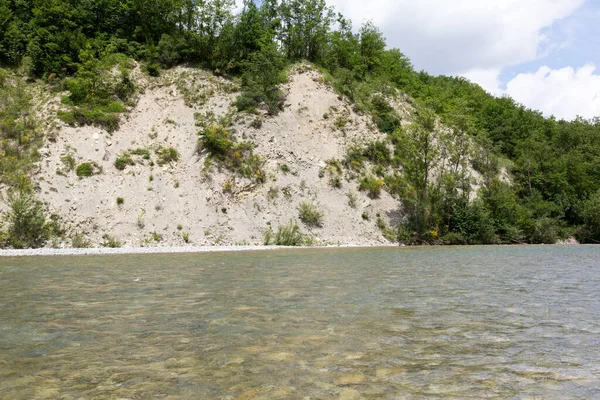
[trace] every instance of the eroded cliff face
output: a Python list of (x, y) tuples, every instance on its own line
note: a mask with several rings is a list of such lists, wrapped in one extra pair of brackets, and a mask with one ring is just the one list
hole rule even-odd
[[(179, 67), (166, 72), (161, 78), (149, 79), (140, 74), (136, 77), (140, 92), (136, 104), (112, 134), (92, 126), (72, 127), (56, 122), (41, 152), (39, 171), (34, 179), (39, 187), (37, 195), (46, 205), (49, 211), (59, 214), (69, 236), (80, 234), (97, 247), (110, 236), (126, 246), (245, 244), (252, 245), (263, 244), (266, 232), (295, 221), (312, 244), (380, 245), (390, 243), (382, 233), (382, 227), (396, 225), (402, 218), (401, 203), (384, 191), (374, 200), (359, 190), (359, 176), (344, 168), (337, 168), (351, 146), (372, 141), (382, 136), (369, 117), (355, 113), (351, 104), (340, 97), (324, 82), (320, 73), (306, 65), (297, 65), (290, 70), (288, 82), (282, 88), (286, 95), (285, 109), (276, 116), (263, 116), (260, 123), (255, 123), (256, 116), (236, 112), (234, 104), (238, 91), (232, 83), (201, 70)], [(251, 180), (207, 160), (208, 154), (197, 150), (199, 131), (208, 124), (224, 124), (224, 119), (232, 123), (228, 129), (234, 141), (253, 143), (255, 153), (263, 160), (264, 182)], [(320, 227), (303, 223), (299, 217), (299, 208), (302, 203), (313, 205), (322, 215)], [(68, 164), (79, 165), (86, 162), (92, 163), (95, 175), (81, 179)], [(177, 150), (178, 160), (160, 163), (160, 150), (171, 148)], [(126, 153), (131, 156), (132, 163), (121, 170), (115, 167), (115, 160)], [(41, 106), (50, 115), (61, 105), (57, 98)], [(400, 102), (396, 106), (402, 114), (408, 105)], [(62, 245), (71, 245), (67, 239)]]

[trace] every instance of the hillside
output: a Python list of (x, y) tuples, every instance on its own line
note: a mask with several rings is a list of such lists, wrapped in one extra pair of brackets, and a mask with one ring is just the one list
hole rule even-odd
[[(368, 245), (389, 243), (376, 225), (378, 216), (387, 224), (397, 224), (401, 215), (401, 204), (384, 191), (379, 198), (371, 199), (359, 190), (357, 181), (341, 175), (341, 188), (331, 186), (327, 160), (344, 160), (350, 145), (371, 141), (382, 136), (366, 116), (360, 116), (327, 85), (318, 71), (304, 65), (293, 68), (283, 89), (286, 94), (286, 108), (276, 116), (266, 118), (259, 129), (250, 126), (254, 116), (237, 113), (232, 105), (239, 93), (220, 90), (221, 83), (230, 84), (202, 70), (179, 67), (167, 72), (161, 78), (139, 81), (145, 87), (135, 106), (117, 130), (111, 134), (98, 127), (71, 127), (56, 120), (56, 137), (41, 148), (40, 172), (32, 178), (39, 184), (38, 198), (46, 204), (49, 212), (59, 214), (69, 234), (81, 233), (94, 244), (102, 244), (104, 235), (108, 235), (129, 246), (184, 244), (183, 235), (187, 233), (190, 243), (202, 245), (227, 244), (263, 244), (265, 231), (296, 220), (316, 244), (357, 244)], [(232, 127), (236, 138), (244, 138), (255, 146), (254, 153), (264, 160), (265, 182), (257, 184), (223, 168), (205, 166), (207, 155), (196, 151), (198, 136), (197, 116), (209, 113), (217, 120), (226, 116), (235, 120)], [(323, 215), (322, 227), (308, 226), (299, 220), (298, 206), (304, 202), (315, 205)], [(185, 82), (196, 92), (204, 90), (214, 93), (201, 105), (187, 105), (175, 82)], [(103, 172), (88, 178), (78, 178), (74, 169), (67, 170), (64, 160), (67, 155), (73, 158), (76, 166), (86, 162), (95, 163)], [(149, 160), (134, 155), (135, 163), (121, 171), (115, 167), (115, 160), (125, 152), (142, 148), (150, 152)], [(160, 146), (175, 148), (179, 159), (159, 166), (156, 151)], [(335, 122), (341, 115), (348, 120), (344, 129), (336, 129)], [(355, 197), (355, 206), (349, 206), (349, 196)], [(119, 197), (123, 199), (123, 204), (116, 204)], [(53, 103), (49, 108), (61, 107)]]
[(505, 97), (497, 98), (463, 78), (430, 75), (413, 69), (409, 59), (398, 49), (388, 49), (380, 31), (370, 22), (357, 29), (322, 0), (298, 0), (247, 2), (236, 12), (232, 2), (208, 1), (198, 7), (194, 2), (168, 0), (151, 9), (141, 0), (105, 0), (101, 2), (33, 0), (28, 8), (17, 2), (0, 2), (0, 192), (3, 198), (0, 225), (1, 247), (82, 246), (261, 243), (282, 244), (460, 244), (551, 243), (574, 236), (583, 243), (600, 243), (600, 119), (565, 121), (545, 117)]

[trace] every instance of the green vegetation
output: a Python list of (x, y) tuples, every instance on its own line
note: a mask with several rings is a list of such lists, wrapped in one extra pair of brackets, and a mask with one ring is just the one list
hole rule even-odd
[(142, 148), (137, 148), (135, 149), (130, 151), (130, 154), (133, 155), (140, 156), (145, 160), (150, 160), (151, 156), (150, 152), (148, 149)]
[[(62, 100), (64, 104), (72, 108), (67, 111), (59, 111), (58, 116), (69, 125), (95, 125), (103, 128), (112, 133), (118, 128), (120, 121), (119, 114), (125, 112), (125, 104), (135, 92), (135, 86), (130, 77), (131, 63), (125, 55), (107, 55), (99, 59), (94, 51), (86, 48), (79, 51), (79, 62), (77, 70), (73, 77), (64, 80), (64, 87), (70, 94)], [(118, 68), (119, 74), (115, 76), (112, 68)]]
[(43, 247), (51, 234), (41, 202), (35, 199), (32, 193), (27, 191), (20, 191), (22, 192), (11, 193), (9, 197), (9, 209), (5, 217), (8, 224), (5, 240), (7, 245), (16, 249)]
[(362, 191), (366, 191), (368, 196), (373, 199), (379, 198), (384, 182), (382, 179), (372, 176), (365, 176), (360, 180), (360, 184), (359, 189)]
[(76, 233), (72, 238), (71, 244), (73, 248), (88, 248), (92, 247), (92, 245), (90, 241), (81, 233)]
[(334, 159), (331, 159), (326, 161), (327, 166), (326, 169), (329, 174), (329, 183), (333, 188), (340, 189), (342, 188), (342, 175), (343, 171), (342, 169), (342, 165), (339, 161)]
[(303, 202), (298, 205), (299, 216), (300, 220), (306, 225), (310, 227), (323, 227), (323, 214), (314, 203)]
[(119, 206), (123, 205), (125, 200), (124, 199), (123, 197), (117, 197), (116, 200), (117, 205)]
[(116, 159), (114, 163), (115, 168), (122, 171), (123, 170), (128, 166), (132, 166), (136, 164), (129, 152), (122, 152)]
[(161, 166), (170, 163), (175, 162), (179, 160), (179, 153), (175, 148), (171, 147), (163, 148), (165, 147), (159, 147), (156, 151), (158, 158), (157, 164)]
[(122, 243), (116, 238), (110, 235), (106, 234), (102, 236), (103, 240), (102, 247), (111, 248), (118, 248), (122, 247)]
[(223, 167), (237, 173), (242, 176), (257, 182), (264, 182), (265, 176), (262, 170), (263, 160), (258, 156), (253, 153), (253, 145), (248, 142), (237, 142), (232, 139), (228, 130), (220, 125), (211, 125), (201, 131), (197, 146), (198, 153), (206, 152), (208, 156), (206, 160), (209, 167), (211, 161), (215, 162), (219, 167)]
[(100, 166), (95, 162), (86, 162), (79, 164), (76, 169), (76, 175), (80, 178), (84, 178), (89, 177), (100, 174), (102, 171), (102, 167)]
[(39, 158), (38, 149), (42, 142), (42, 136), (36, 119), (31, 106), (31, 98), (24, 79), (0, 68), (0, 183), (22, 191), (30, 186), (29, 177), (34, 164)]
[(300, 246), (304, 244), (305, 238), (300, 229), (295, 221), (291, 220), (288, 224), (283, 226), (279, 225), (277, 231), (274, 235), (270, 227), (265, 233), (263, 241), (264, 245), (289, 246)]

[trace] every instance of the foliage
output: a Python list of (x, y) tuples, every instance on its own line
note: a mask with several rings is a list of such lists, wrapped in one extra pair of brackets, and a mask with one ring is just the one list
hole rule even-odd
[(92, 247), (92, 245), (90, 241), (81, 233), (77, 233), (72, 237), (71, 246), (74, 248), (88, 248)]
[(39, 156), (37, 150), (42, 142), (42, 136), (40, 131), (31, 106), (32, 98), (23, 79), (5, 71), (0, 68), (0, 79), (2, 83), (0, 87), (0, 182), (18, 190), (29, 188), (29, 176), (34, 164)]
[(102, 247), (113, 248), (118, 248), (122, 247), (122, 243), (116, 238), (113, 236), (106, 234), (102, 236), (103, 240)]
[(163, 148), (165, 147), (160, 147), (156, 152), (158, 159), (157, 163), (161, 166), (168, 163), (175, 162), (179, 160), (179, 153), (175, 148), (171, 147)]
[(263, 160), (257, 155), (253, 154), (253, 145), (248, 142), (237, 142), (232, 139), (229, 132), (223, 126), (217, 125), (212, 125), (201, 131), (196, 150), (200, 153), (205, 151), (208, 155), (207, 162), (214, 161), (219, 165), (237, 173), (244, 177), (260, 182), (264, 182), (264, 174), (262, 170)]
[(43, 247), (46, 242), (49, 238), (49, 234), (46, 223), (46, 219), (41, 201), (36, 200), (32, 193), (24, 191), (11, 193), (9, 199), (9, 210), (6, 216), (8, 224), (6, 239), (9, 246), (16, 249)]
[(270, 228), (265, 232), (264, 241), (263, 241), (265, 245), (269, 245), (273, 244), (277, 246), (301, 246), (304, 242), (304, 236), (301, 232), (297, 224), (294, 220), (290, 220), (288, 224), (283, 226), (279, 225), (277, 231), (273, 237), (273, 232)]
[(122, 152), (116, 159), (114, 163), (115, 168), (122, 171), (123, 170), (128, 166), (132, 166), (135, 165), (135, 162), (131, 156), (132, 155), (128, 152)]
[(242, 94), (237, 98), (236, 105), (239, 111), (254, 111), (262, 102), (270, 114), (275, 114), (282, 109), (283, 103), (283, 95), (278, 86), (281, 82), (285, 81), (285, 77), (282, 72), (284, 65), (284, 61), (277, 49), (275, 44), (271, 42), (266, 42), (261, 45), (260, 50), (253, 52), (244, 67)]
[(372, 176), (364, 176), (360, 181), (359, 189), (362, 191), (366, 191), (368, 196), (373, 199), (379, 198), (384, 182), (382, 179)]
[(298, 205), (299, 216), (300, 220), (306, 225), (310, 227), (323, 227), (323, 213), (319, 210), (318, 206), (312, 203), (307, 202), (303, 202)]
[(80, 164), (79, 164), (76, 169), (76, 175), (80, 178), (90, 177), (94, 175), (100, 174), (102, 172), (102, 168), (95, 162), (85, 162)]

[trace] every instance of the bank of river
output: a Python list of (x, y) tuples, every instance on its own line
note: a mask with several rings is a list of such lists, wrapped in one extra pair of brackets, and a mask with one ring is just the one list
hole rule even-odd
[(41, 257), (2, 257), (0, 263), (0, 398), (14, 399), (141, 398), (188, 399), (253, 398), (279, 399), (506, 398), (600, 398), (600, 296), (600, 246), (511, 246), (505, 247), (374, 248), (317, 249), (213, 253), (65, 256)]

